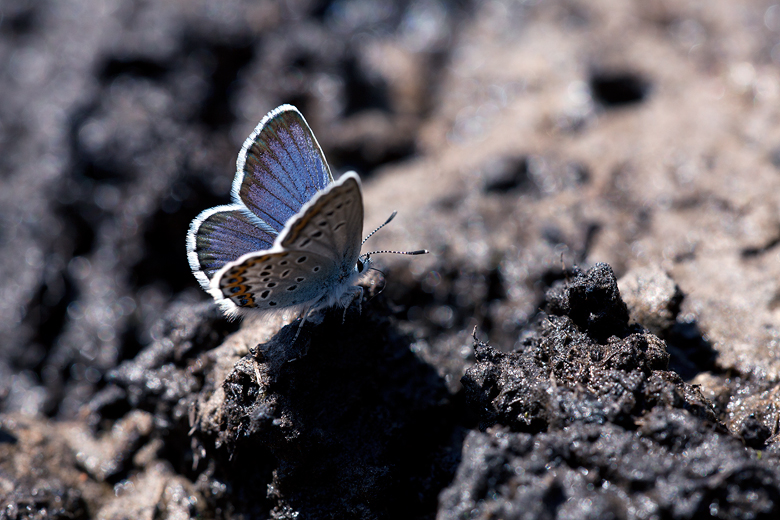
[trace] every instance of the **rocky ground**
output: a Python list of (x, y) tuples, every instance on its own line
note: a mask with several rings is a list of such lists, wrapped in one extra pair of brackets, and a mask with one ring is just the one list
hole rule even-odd
[[(780, 513), (780, 112), (780, 6), (767, 1), (412, 1), (258, 2), (252, 1), (6, 0), (0, 3), (0, 463), (0, 518), (428, 519), (589, 518), (777, 518)], [(185, 237), (190, 220), (202, 210), (228, 201), (237, 150), (264, 113), (284, 102), (302, 109), (337, 174), (354, 168), (363, 177), (367, 229), (398, 209), (398, 217), (366, 245), (372, 249), (430, 249), (426, 257), (375, 257), (380, 270), (365, 278), (363, 309), (317, 311), (295, 339), (294, 315), (229, 323), (198, 286), (186, 262)]]

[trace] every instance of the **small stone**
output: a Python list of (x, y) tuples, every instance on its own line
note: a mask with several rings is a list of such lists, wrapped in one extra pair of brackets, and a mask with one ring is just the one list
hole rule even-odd
[(623, 300), (628, 307), (632, 320), (642, 325), (655, 334), (660, 335), (674, 325), (677, 316), (684, 296), (674, 281), (668, 274), (658, 267), (646, 267), (632, 270), (621, 278), (618, 282), (619, 289)]

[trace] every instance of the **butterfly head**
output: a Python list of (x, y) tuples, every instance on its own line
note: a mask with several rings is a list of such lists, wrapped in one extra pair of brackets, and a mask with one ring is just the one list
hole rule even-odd
[(361, 255), (358, 259), (356, 263), (355, 269), (358, 274), (362, 274), (366, 272), (369, 268), (371, 261), (369, 254), (364, 254), (366, 255)]

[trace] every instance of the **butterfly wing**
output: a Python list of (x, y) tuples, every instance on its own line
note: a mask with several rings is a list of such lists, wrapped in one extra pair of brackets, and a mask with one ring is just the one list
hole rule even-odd
[(277, 239), (279, 245), (285, 249), (312, 251), (321, 255), (333, 258), (338, 264), (348, 271), (353, 269), (360, 253), (364, 212), (360, 179), (356, 173), (348, 172), (320, 193), (302, 208), (299, 214), (289, 221)]
[(187, 235), (187, 255), (190, 266), (196, 278), (202, 287), (208, 291), (210, 287), (210, 281), (218, 270), (225, 265), (250, 252), (271, 249), (277, 233), (272, 233), (257, 226), (255, 216), (250, 214), (242, 205), (217, 206), (204, 211), (193, 220)]
[(236, 313), (239, 308), (252, 308), (260, 310), (270, 310), (296, 306), (309, 306), (323, 301), (336, 299), (352, 281), (361, 246), (363, 217), (363, 204), (359, 177), (353, 171), (346, 174), (313, 197), (287, 224), (271, 250), (249, 253), (222, 268), (212, 280), (212, 294), (223, 299), (223, 308), (230, 313)]
[(221, 295), (223, 309), (235, 315), (241, 309), (252, 309), (262, 311), (270, 311), (285, 308), (304, 307), (309, 306), (321, 298), (324, 287), (330, 287), (338, 277), (338, 267), (332, 258), (322, 256), (310, 251), (286, 251), (282, 252), (261, 252), (247, 255), (236, 262), (225, 267), (214, 281), (212, 293)]
[(237, 162), (237, 172), (232, 189), (233, 201), (244, 205), (263, 222), (279, 233), (287, 222), (316, 194), (332, 183), (333, 179), (321, 148), (301, 113), (291, 105), (282, 105), (268, 114), (258, 125), (244, 143)]

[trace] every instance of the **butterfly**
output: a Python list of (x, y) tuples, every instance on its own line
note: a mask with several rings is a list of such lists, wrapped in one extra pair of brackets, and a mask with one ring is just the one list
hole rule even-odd
[(204, 210), (192, 221), (187, 236), (187, 257), (195, 278), (230, 318), (253, 313), (270, 313), (282, 310), (299, 311), (301, 318), (299, 331), (310, 311), (336, 305), (346, 308), (356, 299), (362, 300), (363, 288), (354, 285), (371, 263), (370, 255), (379, 253), (424, 254), (425, 250), (405, 252), (381, 251), (360, 254), (362, 244), (375, 232), (393, 219), (395, 213), (366, 238), (362, 239), (364, 211), (361, 182), (356, 172), (348, 172), (335, 181), (319, 144), (301, 113), (292, 105), (282, 105), (266, 115), (245, 141), (239, 154), (231, 194), (232, 203)]

